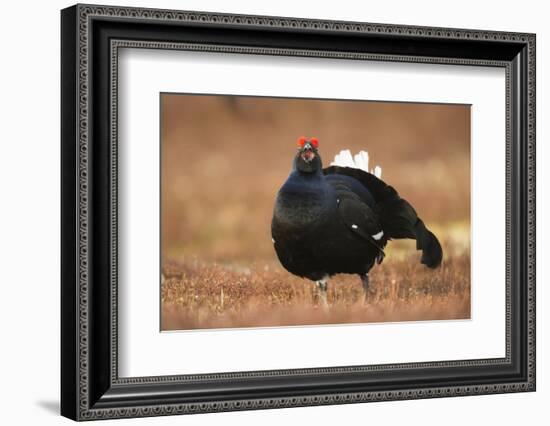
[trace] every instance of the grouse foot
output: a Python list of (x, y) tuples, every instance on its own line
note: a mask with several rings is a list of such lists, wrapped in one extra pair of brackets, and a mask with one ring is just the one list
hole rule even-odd
[(317, 299), (320, 300), (321, 304), (324, 308), (328, 308), (327, 296), (328, 282), (328, 276), (325, 276), (320, 280), (315, 281), (317, 292)]
[(364, 305), (367, 301), (368, 296), (369, 292), (369, 279), (368, 272), (367, 274), (361, 275), (361, 279), (362, 283), (364, 297), (363, 299), (363, 303)]

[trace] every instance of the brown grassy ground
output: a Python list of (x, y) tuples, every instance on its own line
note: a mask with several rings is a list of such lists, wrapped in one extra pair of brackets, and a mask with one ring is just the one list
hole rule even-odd
[(453, 255), (437, 270), (430, 270), (418, 262), (418, 253), (402, 256), (396, 255), (371, 271), (371, 290), (365, 301), (359, 276), (339, 275), (330, 280), (328, 294), (328, 308), (321, 304), (311, 281), (292, 276), (276, 263), (257, 262), (246, 266), (231, 264), (207, 263), (195, 258), (166, 262), (163, 268), (161, 328), (164, 330), (238, 327), (276, 326), (426, 320), (465, 319), (470, 317), (470, 261), (468, 253)]
[[(268, 326), (361, 322), (468, 318), (470, 311), (469, 215), (470, 205), (470, 127), (469, 108), (464, 106), (367, 102), (327, 102), (202, 96), (162, 95), (162, 265), (163, 275), (161, 313), (163, 330), (178, 329)], [(303, 135), (319, 137), (321, 154), (326, 165), (340, 149), (368, 150), (373, 162), (382, 166), (384, 180), (396, 188), (414, 207), (444, 245), (444, 265), (434, 272), (419, 264), (413, 242), (390, 242), (385, 261), (371, 272), (371, 294), (363, 304), (361, 283), (357, 276), (336, 276), (328, 285), (329, 310), (322, 309), (315, 299), (311, 282), (290, 275), (278, 263), (271, 243), (270, 224), (275, 194), (288, 175), (297, 137)]]

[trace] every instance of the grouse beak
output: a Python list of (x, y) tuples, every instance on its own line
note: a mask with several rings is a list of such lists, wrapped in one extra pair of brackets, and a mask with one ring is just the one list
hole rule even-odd
[(314, 149), (310, 143), (306, 142), (301, 150), (301, 154), (300, 154), (303, 160), (307, 163), (311, 162), (315, 157), (315, 154)]

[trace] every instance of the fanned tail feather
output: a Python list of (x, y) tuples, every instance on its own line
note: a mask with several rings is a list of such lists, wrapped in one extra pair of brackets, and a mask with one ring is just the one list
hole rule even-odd
[(417, 225), (415, 226), (416, 242), (417, 249), (422, 251), (421, 263), (432, 269), (438, 267), (441, 263), (443, 255), (442, 248), (438, 240), (434, 234), (426, 228), (422, 220), (418, 219)]
[[(424, 224), (411, 204), (406, 200), (400, 197), (396, 190), (379, 178), (380, 170), (378, 174), (368, 172), (355, 166), (356, 160), (354, 161), (349, 150), (344, 150), (337, 155), (334, 162), (324, 170), (324, 175), (341, 174), (355, 178), (367, 188), (372, 195), (376, 204), (374, 209), (380, 219), (384, 235), (389, 239), (414, 239), (418, 250), (422, 250), (421, 263), (430, 268), (436, 268), (441, 264), (443, 255), (442, 248), (437, 238)], [(368, 160), (368, 154), (366, 153), (359, 162), (364, 161), (363, 166)], [(349, 164), (353, 162), (354, 166), (347, 166), (342, 164)]]
[(360, 151), (359, 153), (354, 156), (354, 160), (356, 167), (365, 171), (369, 171), (369, 157), (368, 152), (364, 151)]
[(380, 202), (377, 206), (382, 222), (382, 226), (388, 238), (401, 239), (407, 238), (416, 240), (416, 246), (417, 250), (422, 250), (421, 263), (430, 268), (436, 268), (441, 264), (443, 255), (442, 248), (436, 236), (427, 228), (414, 209), (404, 198), (397, 197)]
[(333, 166), (348, 167), (362, 170), (366, 172), (374, 175), (379, 178), (381, 178), (382, 172), (382, 168), (377, 165), (373, 169), (369, 169), (369, 155), (367, 151), (361, 151), (353, 157), (350, 150), (341, 150), (334, 158), (330, 165)]

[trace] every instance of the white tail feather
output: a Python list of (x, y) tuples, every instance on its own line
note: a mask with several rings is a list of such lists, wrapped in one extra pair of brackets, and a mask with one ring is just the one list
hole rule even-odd
[(361, 151), (353, 157), (350, 150), (341, 150), (330, 164), (334, 166), (347, 167), (359, 169), (375, 175), (377, 178), (381, 178), (382, 172), (382, 168), (379, 166), (377, 164), (373, 170), (369, 170), (369, 154), (365, 151)]
[(336, 162), (339, 164), (336, 164), (344, 167), (355, 167), (355, 164), (352, 156), (350, 150), (342, 150), (340, 153), (335, 156), (335, 158), (334, 162)]
[(354, 156), (354, 159), (356, 167), (363, 170), (368, 170), (369, 168), (369, 158), (368, 153), (364, 151), (360, 151), (359, 153)]

